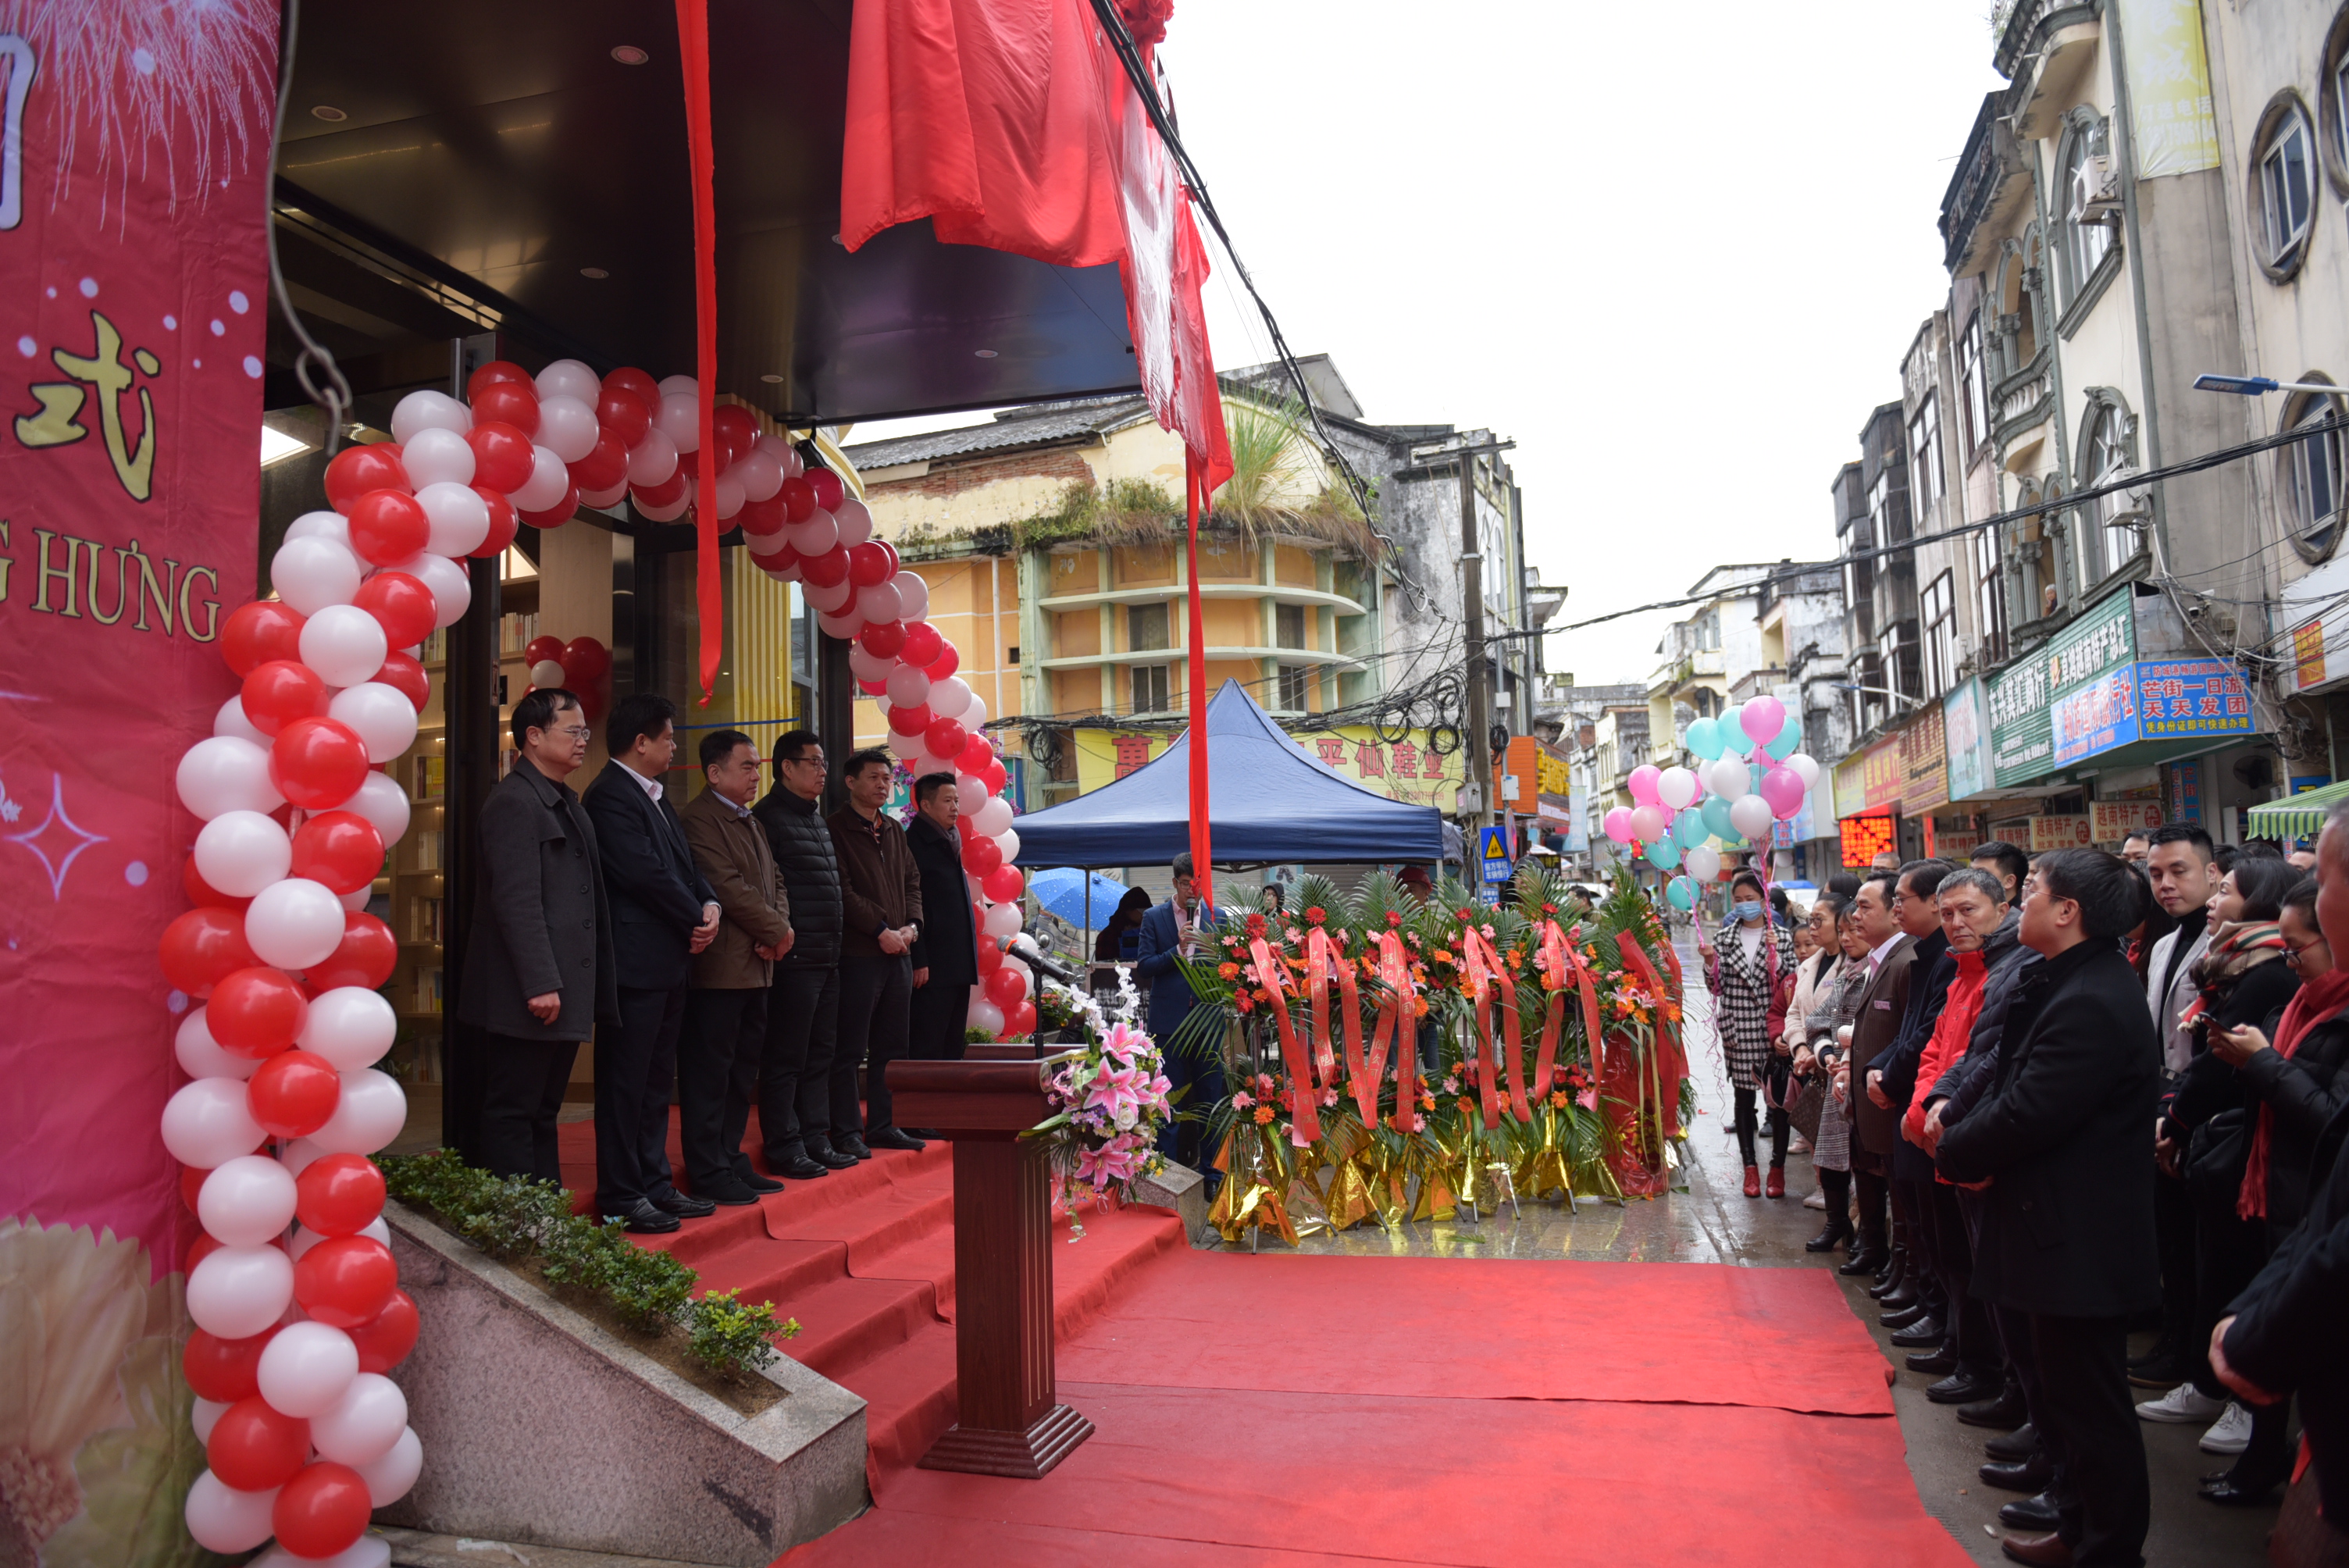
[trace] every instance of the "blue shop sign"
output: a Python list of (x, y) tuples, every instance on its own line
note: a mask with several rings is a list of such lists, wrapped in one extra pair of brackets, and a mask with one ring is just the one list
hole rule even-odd
[(2139, 661), (2097, 677), (2056, 699), (2048, 708), (2055, 766), (2064, 766), (2137, 741), (2251, 733), (2253, 723), (2247, 683), (2239, 667), (2219, 659)]

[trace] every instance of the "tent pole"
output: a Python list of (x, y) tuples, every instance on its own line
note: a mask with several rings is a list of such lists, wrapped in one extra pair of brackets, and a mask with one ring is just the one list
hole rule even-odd
[(1085, 928), (1081, 960), (1087, 976), (1087, 992), (1092, 989), (1091, 975), (1093, 950), (1092, 923), (1091, 903), (1092, 881), (1094, 874), (1091, 867), (1083, 869)]

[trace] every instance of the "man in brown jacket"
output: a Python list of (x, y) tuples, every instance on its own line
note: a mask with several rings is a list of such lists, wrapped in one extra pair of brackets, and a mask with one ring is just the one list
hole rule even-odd
[(757, 1173), (742, 1148), (751, 1097), (761, 1073), (771, 966), (793, 944), (785, 888), (764, 831), (750, 812), (761, 783), (761, 754), (749, 735), (723, 728), (703, 738), (698, 751), (709, 787), (679, 812), (693, 859), (716, 894), (722, 916), (715, 941), (693, 960), (679, 1070), (680, 1140), (693, 1192), (719, 1204), (744, 1205), (784, 1184)]
[(843, 779), (851, 805), (827, 818), (840, 872), (844, 913), (834, 1063), (851, 1065), (863, 1061), (866, 1070), (864, 1135), (842, 1141), (835, 1131), (834, 1147), (853, 1155), (868, 1155), (873, 1148), (919, 1151), (925, 1144), (896, 1128), (885, 1075), (887, 1063), (906, 1055), (912, 988), (911, 954), (923, 919), (922, 879), (902, 826), (884, 814), (895, 775), (887, 752), (870, 748), (851, 754), (843, 765)]
[(1869, 975), (1850, 1030), (1848, 1099), (1856, 1125), (1852, 1140), (1852, 1160), (1859, 1206), (1859, 1245), (1838, 1272), (1849, 1275), (1878, 1272), (1888, 1255), (1889, 1160), (1899, 1134), (1896, 1113), (1875, 1105), (1865, 1092), (1868, 1071), (1878, 1055), (1889, 1049), (1899, 1037), (1907, 1003), (1915, 940), (1902, 930), (1894, 911), (1895, 871), (1872, 871), (1853, 900), (1851, 918), (1872, 949), (1865, 961)]

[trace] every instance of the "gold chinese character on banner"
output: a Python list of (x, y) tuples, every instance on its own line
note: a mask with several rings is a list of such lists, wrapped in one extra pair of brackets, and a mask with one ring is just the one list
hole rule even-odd
[(134, 349), (126, 364), (121, 334), (105, 315), (93, 309), (95, 351), (88, 357), (57, 347), (49, 356), (58, 369), (72, 380), (34, 384), (28, 388), (40, 406), (40, 412), (14, 419), (16, 439), (30, 449), (72, 445), (91, 434), (83, 416), (92, 390), (97, 394), (97, 410), (109, 458), (123, 488), (135, 500), (145, 501), (151, 495), (156, 438), (152, 397), (144, 385), (136, 388), (140, 429), (135, 452), (130, 446), (122, 402), (132, 391), (139, 371), (151, 377), (160, 371), (160, 360), (145, 347)]

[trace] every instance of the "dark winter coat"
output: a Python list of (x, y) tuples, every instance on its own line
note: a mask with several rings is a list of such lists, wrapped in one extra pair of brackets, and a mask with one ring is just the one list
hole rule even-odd
[(907, 843), (920, 875), (922, 906), (925, 917), (913, 953), (913, 967), (929, 972), (927, 985), (968, 987), (978, 981), (977, 941), (957, 833), (939, 830), (929, 820), (917, 814), (906, 831)]
[(843, 903), (840, 874), (830, 829), (815, 800), (807, 799), (779, 785), (755, 803), (751, 812), (765, 832), (786, 886), (794, 939), (792, 949), (776, 965), (777, 969), (836, 967), (842, 953)]
[[(597, 842), (591, 821), (574, 793), (523, 759), (488, 793), (478, 825), (481, 868), (457, 1012), (459, 1019), (496, 1035), (533, 1041), (586, 1041), (597, 1024), (620, 1021), (610, 912), (598, 866)], [(558, 993), (563, 1005), (555, 1022), (543, 1025), (527, 1008), (528, 998)]]

